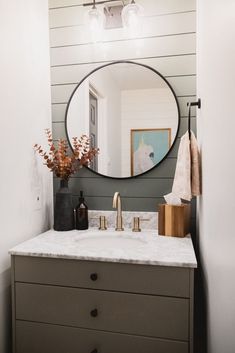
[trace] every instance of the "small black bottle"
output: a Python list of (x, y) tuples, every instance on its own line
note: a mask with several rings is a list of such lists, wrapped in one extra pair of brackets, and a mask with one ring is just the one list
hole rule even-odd
[(79, 230), (84, 230), (88, 229), (88, 208), (84, 201), (83, 192), (84, 191), (80, 191), (79, 203), (75, 210), (76, 216), (76, 229)]

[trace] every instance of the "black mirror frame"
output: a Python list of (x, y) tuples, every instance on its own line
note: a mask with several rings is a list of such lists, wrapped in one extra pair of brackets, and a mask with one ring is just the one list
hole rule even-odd
[(128, 60), (120, 60), (118, 61), (113, 61), (106, 64), (100, 66), (96, 68), (86, 75), (83, 78), (77, 85), (73, 91), (70, 97), (66, 107), (65, 118), (65, 127), (66, 137), (68, 141), (68, 143), (72, 151), (73, 151), (72, 145), (71, 145), (68, 133), (67, 123), (68, 119), (68, 112), (71, 101), (76, 91), (83, 82), (91, 75), (95, 72), (105, 67), (106, 67), (117, 64), (123, 63), (132, 64), (147, 68), (162, 78), (170, 89), (175, 99), (177, 107), (178, 115), (178, 126), (174, 140), (171, 146), (165, 156), (155, 165), (153, 167), (142, 173), (134, 176), (126, 177), (114, 177), (102, 174), (91, 169), (92, 168), (86, 167), (86, 168), (97, 175), (107, 178), (114, 179), (124, 180), (125, 179), (131, 179), (139, 177), (147, 173), (148, 173), (158, 166), (166, 159), (173, 148), (177, 139), (180, 126), (180, 112), (179, 103), (176, 95), (172, 87), (165, 77), (163, 75), (153, 68), (147, 65), (140, 63)]

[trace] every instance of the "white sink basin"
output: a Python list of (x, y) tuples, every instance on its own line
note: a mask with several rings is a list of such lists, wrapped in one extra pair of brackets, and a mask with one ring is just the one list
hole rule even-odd
[(87, 249), (90, 251), (94, 251), (98, 252), (103, 250), (110, 251), (117, 249), (121, 250), (123, 249), (127, 250), (128, 249), (134, 249), (145, 246), (146, 242), (143, 236), (139, 235), (129, 231), (120, 232), (116, 231), (111, 231), (109, 230), (101, 232), (102, 231), (97, 231), (97, 232), (93, 230), (93, 232), (90, 232), (85, 235), (83, 234), (76, 236), (76, 242), (80, 250)]

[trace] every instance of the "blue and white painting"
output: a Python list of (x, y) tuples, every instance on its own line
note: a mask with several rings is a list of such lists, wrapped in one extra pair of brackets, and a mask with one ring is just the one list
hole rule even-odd
[(131, 130), (131, 175), (137, 175), (143, 173), (152, 168), (160, 162), (165, 156), (168, 152), (171, 145), (171, 128), (165, 128), (163, 129), (137, 129)]

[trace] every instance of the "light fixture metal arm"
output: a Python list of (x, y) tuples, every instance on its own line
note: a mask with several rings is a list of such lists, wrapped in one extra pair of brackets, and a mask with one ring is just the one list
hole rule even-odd
[(99, 1), (93, 0), (92, 2), (88, 3), (83, 3), (82, 5), (86, 7), (87, 6), (95, 6), (96, 8), (96, 5), (100, 5), (113, 2), (117, 2), (117, 0), (103, 0)]

